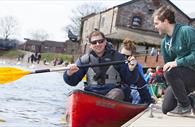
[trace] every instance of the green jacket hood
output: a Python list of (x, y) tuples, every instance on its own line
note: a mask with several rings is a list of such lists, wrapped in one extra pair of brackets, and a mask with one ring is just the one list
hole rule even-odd
[[(175, 24), (174, 31), (173, 29), (172, 39), (175, 40), (175, 37), (177, 36), (175, 36), (181, 27), (185, 25), (183, 24)], [(165, 40), (170, 39), (170, 38), (167, 34), (165, 37)]]

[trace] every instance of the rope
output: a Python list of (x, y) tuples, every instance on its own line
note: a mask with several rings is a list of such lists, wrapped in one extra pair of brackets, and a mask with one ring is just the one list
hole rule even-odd
[(132, 86), (129, 88), (137, 90), (143, 89), (143, 88), (148, 86), (148, 84), (145, 84), (145, 85), (141, 87), (136, 87)]

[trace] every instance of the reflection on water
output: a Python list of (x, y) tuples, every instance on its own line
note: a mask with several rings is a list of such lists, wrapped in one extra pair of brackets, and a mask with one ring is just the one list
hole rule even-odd
[(51, 73), (34, 74), (28, 75), (14, 82), (4, 85), (0, 85), (0, 118), (7, 122), (1, 122), (0, 125), (2, 127), (64, 127), (60, 121), (65, 111), (67, 95), (73, 88), (66, 85), (63, 80), (63, 73), (55, 72), (49, 72)]

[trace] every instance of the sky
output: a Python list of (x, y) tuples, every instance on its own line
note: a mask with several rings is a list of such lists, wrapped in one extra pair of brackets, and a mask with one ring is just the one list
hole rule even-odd
[[(70, 19), (71, 13), (72, 10), (82, 4), (93, 1), (102, 3), (102, 5), (108, 8), (109, 8), (126, 2), (130, 0), (0, 0), (0, 17), (9, 16), (13, 16), (18, 21), (19, 25), (18, 30), (17, 39), (23, 40), (23, 38), (30, 38), (30, 33), (37, 30), (41, 29), (46, 31), (49, 35), (48, 41), (49, 40), (60, 41), (64, 42), (67, 38), (67, 34), (64, 30), (63, 28), (67, 25), (71, 23)], [(195, 6), (195, 0), (170, 0), (183, 11), (187, 14), (195, 12), (194, 4)]]

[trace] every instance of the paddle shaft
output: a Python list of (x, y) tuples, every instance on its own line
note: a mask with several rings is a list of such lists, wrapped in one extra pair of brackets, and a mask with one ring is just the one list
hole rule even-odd
[[(128, 63), (128, 61), (126, 60), (120, 60), (122, 61), (117, 61), (107, 62), (103, 63), (93, 64), (80, 65), (77, 67), (81, 68), (96, 67), (98, 67), (110, 65), (115, 65)], [(54, 72), (68, 70), (71, 68), (69, 67), (61, 67), (63, 68), (58, 68), (48, 69), (34, 70), (36, 71), (29, 73), (32, 74), (41, 73), (50, 72)]]

